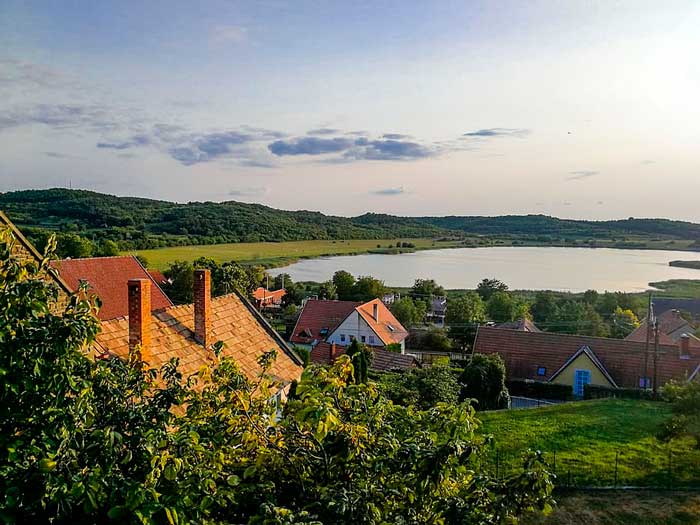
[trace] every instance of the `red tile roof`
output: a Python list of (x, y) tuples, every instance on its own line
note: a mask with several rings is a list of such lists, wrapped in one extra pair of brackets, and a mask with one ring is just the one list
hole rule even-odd
[[(296, 344), (310, 344), (316, 341), (322, 341), (346, 318), (362, 303), (347, 301), (316, 300), (312, 299), (306, 302), (294, 328), (290, 341)], [(326, 328), (327, 332), (323, 334), (319, 333)]]
[[(370, 347), (373, 353), (373, 357), (370, 369), (377, 371), (381, 371), (404, 370), (418, 366), (418, 363), (414, 356), (406, 354), (402, 354), (376, 347)], [(326, 342), (320, 342), (311, 350), (310, 357), (312, 362), (318, 364), (326, 365), (330, 364), (341, 355), (345, 354), (347, 348), (339, 345), (333, 345)]]
[(56, 269), (63, 280), (74, 290), (78, 289), (80, 281), (84, 280), (88, 282), (91, 290), (102, 300), (102, 307), (97, 316), (102, 320), (106, 320), (128, 315), (127, 281), (131, 279), (148, 279), (152, 281), (151, 292), (151, 302), (152, 310), (157, 310), (174, 305), (161, 289), (159, 285), (134, 256), (109, 257), (74, 259), (65, 259), (52, 262), (52, 267)]
[(498, 328), (515, 330), (533, 332), (538, 332), (542, 331), (534, 324), (534, 322), (526, 318), (522, 318), (515, 321), (502, 323), (495, 326)]
[(151, 277), (159, 286), (163, 286), (169, 284), (168, 280), (160, 270), (154, 269), (148, 269), (147, 271)]
[(252, 294), (253, 298), (260, 304), (264, 306), (268, 304), (279, 304), (284, 296), (286, 295), (286, 289), (272, 290), (268, 290), (262, 286), (254, 290)]
[[(260, 371), (257, 361), (262, 354), (276, 349), (278, 356), (269, 373), (284, 384), (300, 377), (302, 370), (301, 361), (265, 321), (248, 301), (235, 293), (211, 299), (211, 341), (221, 341), (225, 344), (221, 355), (233, 357), (247, 377), (254, 379)], [(159, 367), (174, 357), (180, 359), (179, 370), (186, 377), (197, 372), (202, 366), (214, 363), (216, 359), (212, 351), (194, 340), (194, 305), (180, 305), (153, 312), (151, 320), (151, 345), (144, 353), (144, 358), (151, 367)], [(95, 341), (108, 353), (123, 358), (128, 355), (129, 337), (128, 316), (102, 322), (102, 330)]]
[[(694, 330), (691, 324), (682, 317), (679, 311), (671, 309), (664, 312), (656, 317), (659, 327), (659, 340), (661, 344), (675, 344), (679, 339), (682, 331), (686, 331), (690, 336), (690, 345), (695, 347), (700, 348), (700, 341), (692, 335)], [(647, 320), (645, 319), (641, 322), (640, 326), (627, 336), (626, 340), (641, 342), (646, 342), (647, 334)], [(654, 340), (653, 331), (650, 336), (652, 343)]]
[[(572, 335), (556, 334), (545, 332), (528, 332), (488, 327), (479, 327), (474, 347), (474, 352), (488, 354), (496, 353), (501, 355), (506, 365), (507, 373), (510, 379), (548, 380), (575, 353), (585, 346), (592, 350), (618, 386), (630, 388), (639, 387), (639, 377), (653, 377), (653, 344), (650, 348), (647, 371), (644, 370), (645, 356), (645, 344), (633, 341)], [(686, 359), (681, 358), (678, 345), (660, 345), (657, 361), (658, 384), (662, 385), (672, 379), (683, 380), (689, 377), (700, 363), (700, 353), (691, 347), (691, 355)], [(546, 372), (544, 377), (537, 374), (539, 367), (544, 367)]]

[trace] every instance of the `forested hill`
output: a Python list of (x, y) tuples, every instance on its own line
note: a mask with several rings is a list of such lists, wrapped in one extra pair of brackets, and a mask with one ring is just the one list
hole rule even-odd
[(700, 239), (700, 224), (660, 219), (633, 219), (605, 222), (566, 220), (540, 215), (485, 217), (400, 217), (383, 214), (366, 214), (351, 218), (325, 215), (319, 212), (278, 210), (261, 205), (236, 202), (195, 202), (183, 204), (141, 198), (121, 197), (82, 190), (51, 189), (18, 191), (0, 194), (0, 208), (31, 236), (38, 236), (47, 230), (77, 233), (94, 241), (115, 240), (121, 249), (158, 247), (166, 245), (323, 239), (366, 239), (476, 235), (513, 235), (534, 237), (543, 235), (564, 238), (607, 238), (632, 234), (682, 239)]

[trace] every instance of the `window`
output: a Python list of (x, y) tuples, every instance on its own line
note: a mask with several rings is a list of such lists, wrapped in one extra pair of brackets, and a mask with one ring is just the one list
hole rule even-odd
[(651, 378), (649, 377), (640, 377), (639, 380), (639, 387), (644, 389), (648, 389), (651, 388)]
[(346, 335), (344, 334), (340, 334), (340, 340), (341, 342), (345, 342), (346, 340)]
[(362, 335), (361, 337), (361, 341), (362, 343), (366, 342), (366, 336)]
[(387, 328), (392, 332), (396, 331), (395, 330), (395, 329), (391, 324), (387, 324)]
[(369, 338), (369, 343), (371, 344), (375, 344), (375, 337), (372, 335), (370, 335)]
[(321, 328), (320, 332), (318, 333), (322, 336), (324, 336), (328, 335), (329, 331), (329, 328)]
[(573, 389), (576, 396), (581, 397), (584, 395), (584, 388), (586, 384), (590, 384), (591, 380), (591, 374), (590, 370), (579, 370), (575, 370), (574, 381)]
[(546, 374), (546, 367), (538, 367), (537, 371), (537, 375), (540, 376), (545, 376)]

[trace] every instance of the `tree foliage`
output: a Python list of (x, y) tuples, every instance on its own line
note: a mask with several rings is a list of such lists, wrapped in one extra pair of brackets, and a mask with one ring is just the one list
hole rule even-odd
[(478, 410), (491, 410), (508, 408), (509, 394), (505, 384), (506, 376), (506, 368), (499, 354), (473, 354), (459, 379), (462, 387), (459, 399), (476, 399)]
[(477, 326), (486, 321), (486, 308), (481, 296), (474, 292), (467, 292), (466, 294), (453, 298), (448, 299), (445, 322), (448, 327), (448, 332), (451, 338), (463, 347), (472, 345), (476, 332)]
[(662, 390), (663, 398), (672, 404), (672, 416), (665, 424), (658, 436), (665, 441), (686, 436), (695, 439), (696, 448), (700, 449), (700, 382), (696, 381), (682, 383), (671, 381), (664, 386)]

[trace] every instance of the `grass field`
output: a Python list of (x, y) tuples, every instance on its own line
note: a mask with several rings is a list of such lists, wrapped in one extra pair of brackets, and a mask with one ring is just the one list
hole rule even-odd
[(654, 437), (661, 424), (669, 416), (669, 405), (659, 402), (608, 399), (570, 403), (545, 408), (487, 412), (480, 414), (485, 432), (494, 435), (495, 449), (490, 455), (490, 467), (495, 467), (497, 454), (501, 472), (513, 471), (518, 467), (521, 452), (529, 448), (542, 451), (559, 478), (558, 485), (589, 486), (614, 486), (615, 462), (618, 454), (618, 472), (617, 485), (656, 486), (667, 487), (700, 486), (700, 450), (694, 448), (692, 440), (675, 440), (669, 445), (660, 442)]
[(700, 280), (673, 279), (668, 281), (654, 282), (650, 283), (651, 286), (662, 291), (656, 295), (666, 297), (681, 297), (686, 298), (691, 297), (700, 298)]
[[(203, 256), (210, 257), (219, 262), (234, 260), (241, 263), (253, 262), (267, 266), (279, 266), (293, 262), (298, 259), (323, 256), (357, 254), (375, 251), (389, 251), (389, 246), (401, 241), (409, 242), (415, 245), (415, 249), (431, 249), (455, 247), (459, 245), (459, 241), (439, 241), (432, 239), (376, 239), (372, 240), (321, 240), (268, 243), (241, 243), (171, 247), (131, 252), (146, 257), (150, 266), (159, 269), (165, 269), (170, 262), (177, 260), (192, 261)], [(402, 249), (407, 252), (412, 249)]]
[(539, 515), (529, 516), (522, 520), (522, 525), (671, 525), (698, 525), (700, 521), (700, 494), (690, 492), (663, 492), (639, 491), (630, 492), (614, 491), (602, 493), (579, 493), (561, 494), (556, 496), (557, 504), (553, 513), (546, 517)]

